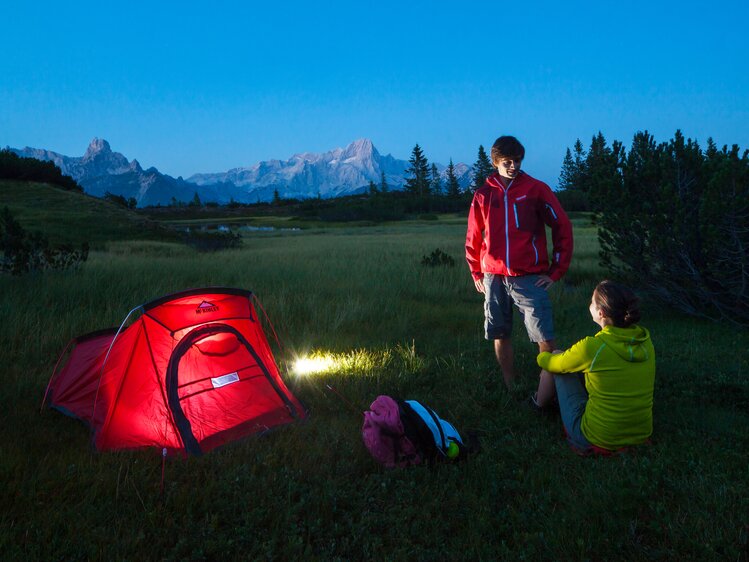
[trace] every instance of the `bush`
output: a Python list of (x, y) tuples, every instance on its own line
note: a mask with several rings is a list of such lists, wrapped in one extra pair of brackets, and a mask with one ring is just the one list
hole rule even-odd
[(46, 237), (38, 233), (27, 233), (14, 218), (6, 206), (0, 213), (0, 245), (3, 255), (0, 259), (0, 272), (18, 275), (33, 271), (39, 271), (53, 269), (60, 270), (78, 267), (81, 263), (87, 260), (89, 249), (88, 244), (84, 243), (78, 251), (70, 245), (62, 245), (54, 248), (50, 246)]
[(441, 250), (442, 249), (437, 248), (428, 256), (422, 256), (421, 265), (424, 266), (434, 267), (443, 266), (451, 267), (455, 266), (455, 261), (452, 257)]
[(603, 264), (617, 274), (628, 277), (675, 307), (690, 314), (749, 325), (749, 150), (740, 155), (738, 146), (718, 150), (710, 138), (704, 152), (694, 140), (686, 140), (678, 130), (673, 140), (658, 145), (647, 132), (636, 133), (628, 154), (616, 143), (607, 169), (592, 170), (605, 180), (591, 183), (590, 195), (596, 209)]
[(108, 191), (107, 190), (102, 198), (117, 205), (126, 209), (132, 210), (137, 207), (137, 201), (133, 196), (127, 199), (121, 195), (114, 194)]

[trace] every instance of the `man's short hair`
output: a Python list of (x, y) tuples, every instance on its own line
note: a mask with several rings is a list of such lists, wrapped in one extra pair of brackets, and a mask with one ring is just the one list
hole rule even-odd
[(494, 143), (491, 150), (491, 157), (492, 163), (496, 166), (498, 161), (505, 158), (517, 159), (522, 160), (525, 154), (525, 150), (522, 144), (513, 136), (500, 136)]

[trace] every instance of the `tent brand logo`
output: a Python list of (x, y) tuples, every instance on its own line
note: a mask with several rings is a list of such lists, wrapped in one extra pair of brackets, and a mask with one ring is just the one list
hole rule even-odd
[(203, 301), (196, 309), (196, 314), (203, 314), (213, 312), (217, 312), (219, 309), (219, 307), (207, 301)]

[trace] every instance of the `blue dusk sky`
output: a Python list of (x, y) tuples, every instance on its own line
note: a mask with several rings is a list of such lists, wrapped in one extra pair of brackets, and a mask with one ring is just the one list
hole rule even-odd
[(749, 148), (749, 5), (747, 1), (518, 2), (276, 2), (192, 1), (64, 2), (3, 0), (0, 40), (0, 146), (45, 148), (71, 156), (81, 156), (93, 136), (107, 139), (114, 150), (176, 177), (201, 172), (219, 172), (269, 159), (286, 159), (296, 152), (324, 152), (369, 137), (380, 152), (406, 160), (418, 142), (430, 161), (474, 163), (480, 143), (489, 148), (499, 134), (514, 134), (526, 145), (525, 169), (554, 187), (566, 148), (579, 137), (586, 147), (597, 132), (628, 145), (637, 130), (649, 130), (659, 142), (670, 139), (678, 128), (704, 146), (707, 140)]

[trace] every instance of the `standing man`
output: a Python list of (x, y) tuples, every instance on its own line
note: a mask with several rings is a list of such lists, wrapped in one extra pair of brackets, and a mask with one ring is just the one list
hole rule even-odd
[[(484, 294), (485, 338), (494, 341), (494, 350), (508, 390), (516, 379), (511, 338), (513, 303), (521, 311), (530, 340), (538, 344), (539, 352), (553, 351), (555, 347), (551, 303), (547, 292), (553, 283), (561, 279), (569, 267), (573, 248), (572, 225), (550, 187), (520, 170), (525, 151), (521, 143), (513, 136), (500, 136), (491, 149), (492, 163), (497, 169), (475, 193), (469, 213), (466, 240), (466, 257), (477, 291)], [(541, 377), (537, 397), (539, 403), (547, 403), (556, 394), (552, 377)], [(552, 227), (553, 257), (549, 264), (545, 225)]]

